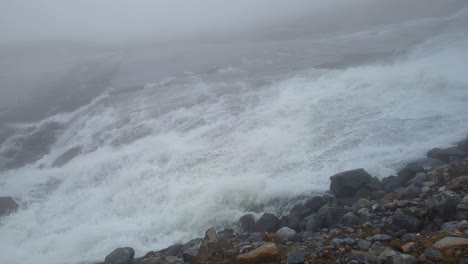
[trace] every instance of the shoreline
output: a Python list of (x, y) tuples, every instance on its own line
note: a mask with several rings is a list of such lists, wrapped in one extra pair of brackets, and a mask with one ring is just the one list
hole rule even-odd
[(130, 247), (118, 248), (105, 257), (104, 264), (236, 263), (240, 264), (259, 263), (286, 263), (290, 264), (311, 263), (345, 263), (349, 264), (370, 263), (468, 263), (468, 136), (454, 147), (443, 149), (435, 148), (428, 151), (427, 157), (409, 163), (395, 175), (386, 177), (381, 180), (369, 174), (363, 168), (341, 172), (330, 177), (331, 182), (329, 191), (322, 195), (312, 196), (293, 206), (288, 215), (280, 217), (266, 212), (257, 220), (252, 214), (243, 215), (239, 220), (237, 229), (216, 230), (212, 228), (207, 231), (204, 238), (196, 238), (184, 244), (174, 244), (167, 248), (149, 252), (142, 256), (134, 258), (135, 251)]

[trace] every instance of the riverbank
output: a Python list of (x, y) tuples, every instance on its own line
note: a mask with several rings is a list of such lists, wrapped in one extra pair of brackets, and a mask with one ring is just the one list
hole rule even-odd
[(108, 255), (103, 263), (110, 264), (235, 263), (241, 264), (260, 263), (346, 263), (350, 264), (371, 263), (468, 263), (468, 137), (456, 146), (446, 149), (432, 149), (427, 153), (427, 157), (410, 163), (394, 175), (380, 180), (361, 169), (342, 172), (330, 177), (330, 190), (323, 195), (310, 197), (295, 205), (286, 216), (278, 216), (265, 212), (258, 220), (252, 215), (241, 216), (237, 230), (208, 230), (204, 238), (196, 238), (184, 244), (176, 244), (167, 248), (148, 252), (143, 256), (134, 258), (134, 250), (129, 247), (117, 249)]

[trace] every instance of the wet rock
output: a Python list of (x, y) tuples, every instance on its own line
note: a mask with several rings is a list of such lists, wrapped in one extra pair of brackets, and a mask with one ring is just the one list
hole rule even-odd
[(367, 250), (371, 247), (372, 243), (366, 240), (361, 239), (357, 242), (357, 246), (359, 250)]
[(363, 169), (357, 169), (353, 170), (341, 172), (330, 177), (331, 182), (330, 189), (335, 195), (337, 198), (348, 197), (355, 197), (356, 192), (362, 187), (366, 187), (370, 182), (373, 177)]
[(258, 232), (262, 233), (266, 232), (273, 233), (277, 231), (281, 226), (281, 222), (279, 218), (272, 214), (268, 213), (264, 213), (258, 220), (255, 224), (255, 231)]
[(395, 195), (397, 199), (413, 199), (419, 197), (420, 191), (420, 189), (411, 185), (410, 186), (396, 190)]
[(457, 147), (453, 147), (445, 149), (435, 148), (431, 150), (427, 153), (427, 157), (441, 160), (445, 162), (449, 162), (451, 157), (463, 158), (467, 156), (467, 153), (461, 149)]
[(195, 248), (190, 248), (186, 250), (185, 250), (182, 255), (183, 261), (186, 263), (195, 264), (197, 261), (198, 250)]
[(392, 223), (394, 230), (398, 230), (405, 229), (409, 231), (410, 232), (418, 232), (420, 229), (420, 225), (421, 223), (419, 219), (407, 213), (400, 209), (397, 209), (394, 214), (392, 219)]
[(197, 261), (200, 262), (205, 262), (212, 256), (214, 252), (218, 250), (218, 239), (217, 234), (214, 228), (210, 228), (210, 229), (206, 231), (205, 236), (202, 241), (199, 249), (198, 250)]
[(314, 215), (309, 218), (306, 225), (306, 230), (314, 232), (315, 231), (322, 228), (328, 228), (335, 224), (339, 221), (340, 218), (338, 216), (339, 213), (335, 207), (329, 205), (325, 205)]
[(289, 264), (303, 264), (305, 261), (306, 255), (304, 250), (292, 250), (294, 251), (290, 252), (287, 258), (286, 263)]
[(189, 249), (192, 249), (197, 250), (197, 254), (199, 249), (203, 240), (204, 239), (199, 238), (195, 238), (184, 244), (184, 246), (179, 250), (178, 257), (182, 257), (182, 254)]
[(406, 166), (397, 173), (398, 177), (404, 182), (406, 183), (410, 180), (418, 173), (424, 172), (424, 168), (417, 162), (412, 162), (406, 165)]
[(383, 190), (387, 193), (391, 192), (401, 187), (405, 184), (405, 180), (403, 178), (395, 176), (391, 176), (384, 178), (382, 181), (383, 186)]
[(314, 213), (318, 211), (322, 206), (326, 204), (325, 199), (321, 196), (316, 196), (307, 200), (304, 205), (305, 205), (306, 208), (310, 209), (312, 213)]
[(302, 230), (302, 224), (303, 222), (305, 217), (308, 216), (314, 212), (303, 204), (297, 204), (291, 209), (290, 213), (287, 217), (288, 227), (289, 227), (299, 232)]
[(19, 207), (18, 204), (14, 201), (12, 197), (6, 196), (8, 197), (0, 197), (0, 216), (6, 215), (12, 212), (13, 212)]
[(279, 252), (275, 245), (270, 243), (269, 243), (251, 251), (247, 253), (239, 255), (236, 258), (236, 263), (239, 264), (246, 264), (269, 263), (279, 263)]
[(255, 220), (253, 215), (251, 214), (248, 214), (241, 216), (239, 220), (241, 233), (242, 232), (249, 233), (251, 233), (255, 232)]
[(468, 238), (456, 237), (446, 237), (441, 239), (434, 244), (434, 247), (438, 249), (445, 249), (462, 247), (464, 248), (468, 247)]
[(52, 166), (55, 167), (61, 167), (73, 159), (81, 153), (82, 149), (80, 146), (75, 147), (71, 148), (70, 148), (53, 161)]
[(122, 248), (118, 248), (105, 257), (105, 264), (131, 264), (133, 260), (135, 253), (133, 248), (129, 247), (124, 247)]
[(181, 244), (175, 244), (173, 245), (172, 245), (165, 251), (164, 256), (177, 256), (179, 252), (183, 247), (183, 245)]
[(424, 251), (424, 255), (429, 259), (437, 262), (445, 260), (443, 254), (439, 251), (434, 249), (428, 248)]
[(183, 259), (180, 259), (175, 256), (168, 256), (164, 258), (165, 262), (167, 262), (169, 264), (184, 264), (184, 263)]
[(296, 231), (287, 227), (284, 227), (280, 229), (276, 232), (276, 235), (282, 239), (287, 240), (288, 240), (292, 238), (296, 235)]

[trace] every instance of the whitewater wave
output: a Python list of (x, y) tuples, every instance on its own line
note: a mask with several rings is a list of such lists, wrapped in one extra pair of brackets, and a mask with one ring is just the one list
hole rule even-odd
[[(210, 226), (223, 227), (232, 226), (238, 217), (248, 212), (258, 213), (264, 211), (280, 212), (288, 206), (288, 202), (302, 195), (322, 192), (328, 188), (330, 175), (343, 170), (362, 167), (375, 176), (382, 177), (393, 173), (407, 161), (424, 155), (426, 150), (435, 146), (446, 146), (463, 137), (468, 130), (468, 79), (466, 74), (468, 57), (468, 38), (466, 32), (445, 34), (419, 45), (390, 63), (376, 63), (339, 70), (313, 69), (254, 79), (238, 79), (234, 82), (210, 81), (202, 76), (188, 76), (148, 85), (141, 89), (124, 93), (106, 94), (73, 113), (56, 116), (42, 122), (55, 122), (62, 128), (47, 153), (31, 164), (3, 172), (0, 181), (0, 192), (17, 198), (22, 205), (18, 212), (2, 219), (0, 229), (0, 255), (3, 263), (75, 263), (99, 260), (114, 248), (129, 245), (135, 248), (137, 255), (200, 235)], [(81, 147), (81, 152), (61, 166), (53, 166), (55, 160), (72, 147)], [(218, 75), (233, 73), (233, 67), (226, 67), (213, 73)]]

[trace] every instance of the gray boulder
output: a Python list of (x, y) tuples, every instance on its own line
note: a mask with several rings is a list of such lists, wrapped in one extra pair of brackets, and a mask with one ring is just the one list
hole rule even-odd
[(394, 214), (392, 220), (392, 224), (395, 231), (400, 231), (398, 230), (404, 229), (408, 230), (410, 232), (419, 232), (420, 230), (420, 225), (421, 223), (419, 219), (404, 211), (400, 209), (397, 209)]
[(108, 255), (106, 256), (104, 264), (131, 264), (133, 260), (135, 253), (134, 249), (130, 247), (125, 247), (121, 248), (116, 249)]
[(273, 233), (277, 231), (281, 226), (281, 222), (279, 218), (274, 215), (270, 213), (264, 213), (258, 220), (255, 224), (255, 231), (258, 232), (262, 233), (266, 232)]
[[(371, 182), (372, 176), (363, 169), (358, 169), (341, 172), (330, 177), (331, 182), (330, 189), (335, 195), (337, 198), (350, 197), (355, 197), (358, 191), (363, 192), (365, 191), (359, 189), (363, 189), (371, 188), (367, 185)], [(361, 198), (366, 198), (365, 196)]]
[(276, 234), (279, 237), (284, 240), (288, 240), (292, 238), (296, 235), (296, 231), (290, 228), (286, 227), (283, 227), (277, 231)]
[(467, 156), (467, 152), (466, 152), (458, 147), (453, 147), (445, 149), (435, 148), (431, 150), (427, 153), (427, 157), (441, 160), (445, 162), (449, 162), (451, 157), (463, 158)]
[(239, 221), (240, 225), (240, 230), (243, 232), (247, 233), (251, 233), (255, 232), (255, 220), (253, 215), (251, 214), (247, 214), (240, 217)]
[(8, 197), (0, 197), (0, 216), (6, 215), (12, 212), (13, 212), (19, 207), (18, 204), (14, 201), (12, 197), (6, 196)]

